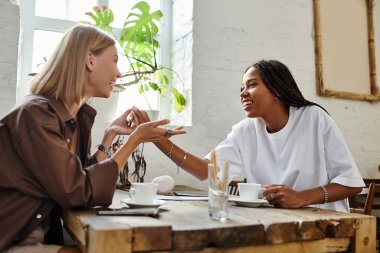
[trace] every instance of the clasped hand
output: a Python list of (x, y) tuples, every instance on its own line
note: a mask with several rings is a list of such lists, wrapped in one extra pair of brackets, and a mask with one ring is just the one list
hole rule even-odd
[(150, 121), (148, 114), (144, 111), (139, 110), (137, 107), (132, 107), (124, 112), (124, 113), (113, 121), (110, 125), (107, 130), (112, 132), (116, 135), (132, 135), (136, 136), (139, 141), (139, 143), (155, 141), (161, 141), (165, 139), (169, 138), (174, 135), (182, 134), (186, 133), (182, 126), (177, 127), (169, 130), (165, 128), (160, 128), (160, 126), (168, 124), (171, 121), (166, 119), (155, 121)]

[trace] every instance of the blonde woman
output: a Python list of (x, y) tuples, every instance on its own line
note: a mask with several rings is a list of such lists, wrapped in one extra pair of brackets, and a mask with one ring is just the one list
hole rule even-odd
[[(31, 84), (31, 94), (19, 102), (0, 122), (0, 198), (1, 202), (0, 217), (0, 252), (81, 252), (76, 248), (62, 247), (61, 223), (59, 214), (61, 209), (85, 206), (106, 206), (111, 204), (118, 173), (138, 144), (150, 141), (161, 141), (168, 138), (168, 130), (158, 127), (169, 123), (165, 120), (141, 124), (133, 130), (127, 120), (128, 116), (134, 121), (132, 125), (139, 125), (138, 119), (144, 116), (140, 111), (133, 109), (128, 110), (113, 122), (105, 131), (104, 137), (95, 154), (90, 157), (91, 137), (91, 129), (97, 112), (85, 102), (92, 97), (109, 98), (114, 83), (120, 75), (117, 65), (118, 57), (114, 40), (103, 32), (91, 26), (76, 25), (66, 33), (42, 71), (35, 78)], [(131, 136), (111, 157), (107, 158), (109, 148), (114, 138), (119, 134)], [(180, 129), (170, 130), (170, 136), (186, 132)]]

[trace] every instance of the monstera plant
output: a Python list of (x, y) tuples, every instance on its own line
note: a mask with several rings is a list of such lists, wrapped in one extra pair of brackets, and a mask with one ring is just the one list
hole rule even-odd
[(95, 6), (91, 12), (86, 13), (93, 21), (85, 23), (98, 27), (114, 37), (120, 46), (122, 52), (118, 52), (128, 59), (129, 66), (127, 71), (122, 74), (122, 82), (116, 85), (116, 90), (120, 91), (124, 90), (126, 86), (133, 85), (139, 85), (139, 92), (141, 94), (151, 89), (158, 92), (163, 95), (167, 94), (171, 94), (173, 98), (173, 105), (176, 112), (180, 113), (184, 108), (186, 104), (186, 100), (183, 94), (175, 88), (172, 82), (174, 71), (167, 67), (157, 64), (157, 53), (160, 45), (156, 38), (159, 32), (161, 19), (164, 14), (159, 10), (151, 12), (149, 4), (142, 0), (132, 7), (126, 18), (121, 31), (112, 27), (112, 23), (114, 20), (114, 15), (111, 9), (104, 6), (102, 7)]

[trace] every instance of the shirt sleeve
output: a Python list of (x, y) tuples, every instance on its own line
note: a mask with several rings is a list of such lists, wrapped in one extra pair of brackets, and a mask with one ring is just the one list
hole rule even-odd
[(330, 183), (335, 183), (350, 187), (364, 187), (365, 185), (355, 162), (344, 140), (343, 136), (338, 128), (336, 124), (331, 117), (327, 115), (323, 112), (320, 112), (324, 114), (323, 123), (324, 121), (323, 132), (323, 139), (325, 150), (324, 149), (325, 155), (326, 165), (328, 176)]
[[(217, 161), (218, 166), (220, 166), (225, 162), (223, 161), (228, 161), (229, 176), (228, 179), (229, 182), (238, 177), (243, 177), (243, 169), (241, 153), (239, 149), (238, 142), (238, 136), (239, 131), (238, 129), (238, 125), (234, 125), (231, 132), (227, 136), (227, 138), (220, 143), (215, 149)], [(203, 158), (210, 160), (211, 152)]]
[(78, 157), (69, 151), (65, 137), (61, 132), (57, 115), (46, 108), (35, 106), (26, 111), (22, 111), (19, 116), (19, 128), (14, 136), (16, 148), (15, 149), (21, 159), (38, 185), (35, 185), (49, 197), (65, 208), (83, 206), (110, 205), (112, 201), (118, 174), (116, 163), (111, 159), (107, 159), (103, 162), (94, 164), (84, 169)]

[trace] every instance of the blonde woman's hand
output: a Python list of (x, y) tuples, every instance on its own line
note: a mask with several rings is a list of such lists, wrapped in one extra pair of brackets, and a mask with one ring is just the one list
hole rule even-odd
[(135, 138), (138, 143), (151, 142), (157, 142), (161, 141), (166, 140), (172, 136), (174, 135), (183, 134), (187, 132), (182, 128), (184, 127), (179, 127), (172, 129), (161, 128), (160, 126), (166, 125), (171, 121), (167, 119), (163, 120), (153, 121), (144, 123), (139, 125), (133, 133), (132, 133), (130, 138)]
[[(135, 109), (134, 112), (137, 117), (139, 122), (142, 123), (150, 122), (150, 119), (148, 113), (145, 111), (138, 110), (137, 108), (133, 108)], [(182, 129), (185, 127), (181, 126), (178, 126), (172, 129), (166, 129), (170, 132), (167, 132), (167, 137), (169, 138), (173, 135), (186, 133), (186, 131)], [(179, 131), (182, 130), (184, 131)]]
[(140, 122), (136, 114), (136, 110), (138, 110), (138, 109), (134, 107), (127, 110), (120, 116), (113, 121), (111, 123), (107, 129), (106, 131), (112, 132), (115, 136), (118, 135), (130, 135), (136, 128), (140, 123)]

